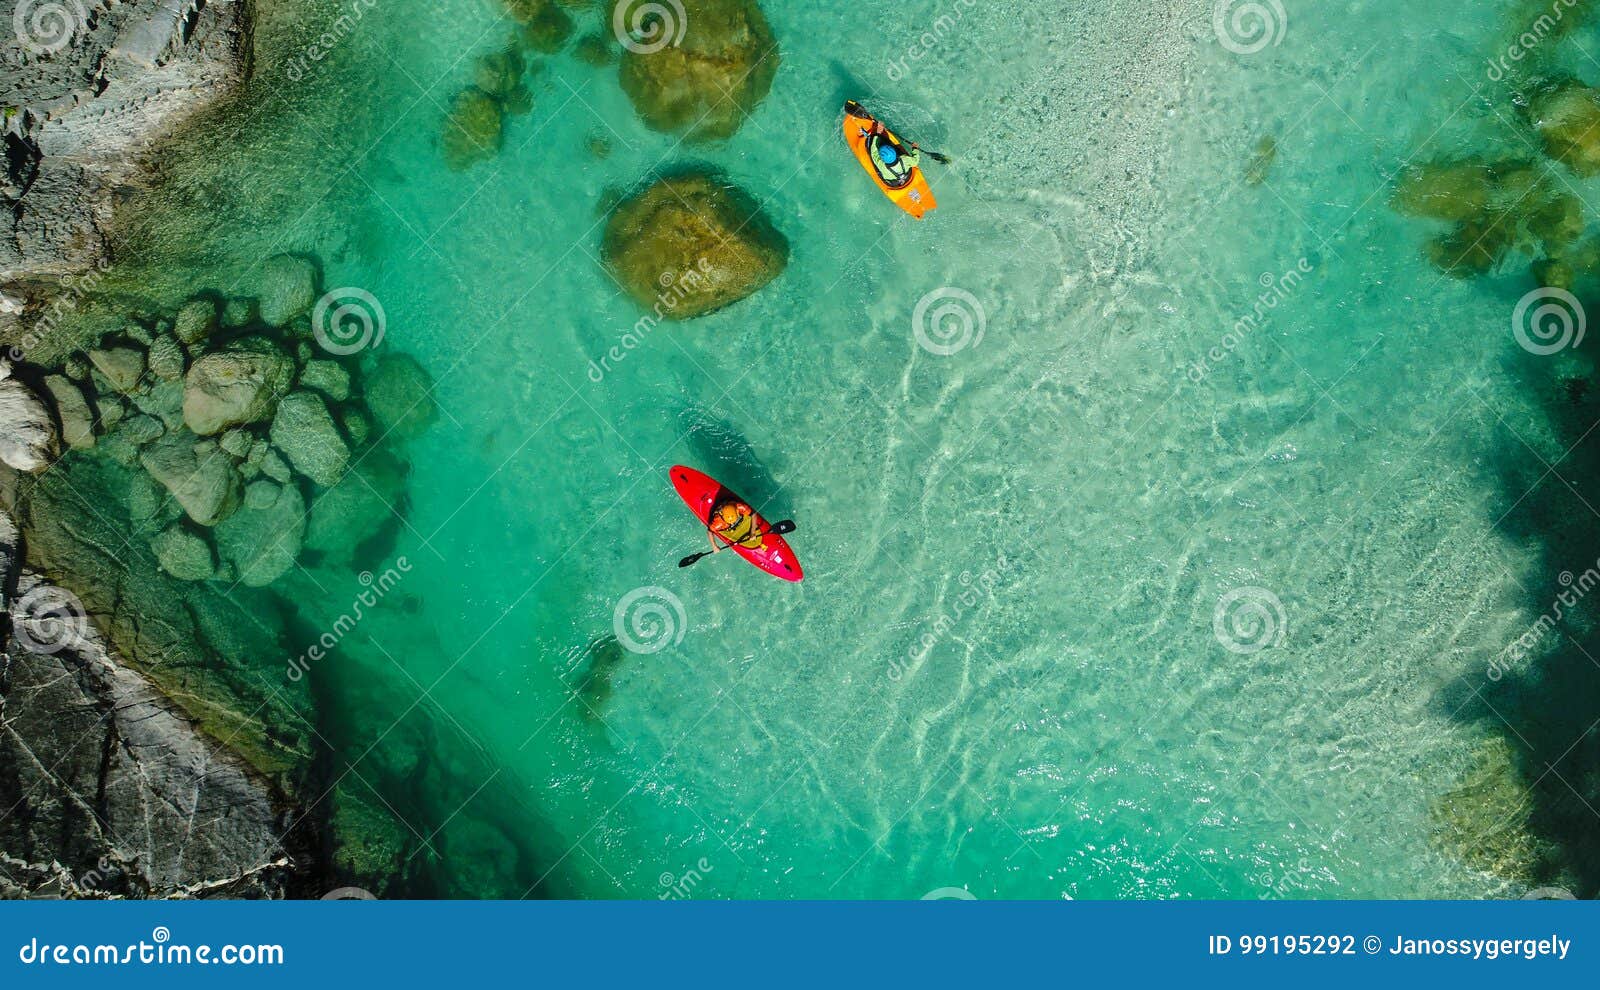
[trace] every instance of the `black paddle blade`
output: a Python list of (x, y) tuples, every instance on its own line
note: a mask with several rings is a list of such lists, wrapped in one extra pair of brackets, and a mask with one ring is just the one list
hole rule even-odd
[(948, 166), (951, 162), (950, 157), (941, 153), (926, 150), (926, 154), (935, 161)]
[(684, 568), (689, 567), (705, 557), (711, 555), (711, 550), (690, 555), (683, 558), (678, 562), (678, 568)]
[(796, 528), (796, 523), (792, 520), (782, 520), (772, 526), (769, 532), (773, 534), (781, 535), (794, 532)]

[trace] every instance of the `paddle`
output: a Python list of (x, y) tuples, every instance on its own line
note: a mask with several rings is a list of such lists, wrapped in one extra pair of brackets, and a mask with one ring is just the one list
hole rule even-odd
[[(681, 568), (686, 568), (706, 557), (718, 553), (732, 544), (725, 544), (710, 551), (705, 551), (690, 555), (681, 559), (677, 565)], [(795, 531), (797, 525), (791, 520), (783, 520), (773, 525), (771, 529), (758, 534), (751, 534), (756, 536), (775, 535), (782, 535)], [(747, 535), (746, 540), (750, 539)]]
[[(847, 113), (870, 120), (875, 120), (867, 110), (854, 100), (846, 100), (845, 109)], [(943, 165), (950, 165), (952, 160), (949, 156), (942, 153), (925, 149), (920, 149), (927, 156)]]

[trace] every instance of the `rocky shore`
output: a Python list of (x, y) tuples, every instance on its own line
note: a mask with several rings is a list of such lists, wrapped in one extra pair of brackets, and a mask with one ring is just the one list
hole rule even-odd
[(0, 897), (280, 897), (294, 890), (288, 810), (279, 791), (225, 748), (205, 736), (173, 702), (115, 656), (97, 630), (70, 606), (75, 596), (21, 566), (18, 529), (10, 519), (0, 515), (0, 597), (6, 629), (0, 648)]
[(116, 3), (88, 0), (80, 4), (22, 4), (21, 0), (0, 2), (0, 21), (19, 30), (5, 32), (0, 58), (6, 83), (1, 89), (5, 169), (0, 194), (7, 206), (0, 232), (0, 321), (16, 316), (33, 295), (58, 287), (58, 277), (90, 269), (112, 249), (108, 234), (114, 201), (136, 188), (145, 158), (160, 140), (191, 116), (229, 94), (249, 70), (249, 24), (243, 0), (132, 0)]
[[(41, 367), (56, 310), (76, 309), (115, 253), (109, 227), (116, 202), (136, 193), (150, 153), (185, 121), (234, 92), (250, 71), (250, 35), (246, 4), (232, 0), (88, 0), (77, 5), (0, 4), (4, 35), (0, 128), (6, 152), (0, 194), (7, 206), (0, 236), (0, 339), (11, 348), (0, 377), (0, 502), (14, 517), (0, 518), (0, 767), (0, 896), (273, 896), (317, 894), (315, 840), (300, 838), (292, 786), (314, 755), (308, 733), (289, 721), (269, 732), (262, 717), (287, 703), (241, 708), (259, 690), (219, 655), (281, 655), (282, 644), (249, 628), (221, 594), (181, 595), (167, 579), (174, 569), (189, 579), (227, 576), (222, 562), (202, 576), (193, 544), (160, 530), (137, 548), (134, 504), (161, 519), (172, 501), (217, 524), (245, 507), (245, 477), (225, 459), (184, 474), (179, 439), (188, 354), (215, 325), (192, 307), (158, 327), (129, 321), (101, 347)], [(143, 459), (153, 466), (145, 486), (107, 477), (109, 467), (140, 465), (143, 447), (163, 442)], [(95, 447), (111, 456), (83, 463), (59, 458)], [(205, 479), (221, 478), (222, 497), (207, 508)], [(243, 570), (259, 579), (267, 565), (252, 554)], [(332, 389), (334, 376), (309, 377)], [(105, 497), (120, 484), (124, 499)]]

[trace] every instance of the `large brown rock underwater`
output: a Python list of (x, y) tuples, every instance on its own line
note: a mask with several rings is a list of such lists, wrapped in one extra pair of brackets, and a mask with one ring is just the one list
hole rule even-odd
[(605, 227), (602, 250), (605, 263), (625, 292), (663, 319), (684, 320), (706, 315), (747, 297), (777, 277), (787, 267), (789, 244), (750, 196), (711, 173), (693, 172), (659, 180), (616, 206)]
[(682, 17), (644, 14), (637, 0), (614, 0), (611, 7), (612, 25), (627, 36), (620, 65), (620, 83), (641, 119), (652, 129), (671, 133), (684, 132), (690, 141), (718, 140), (733, 135), (769, 91), (779, 64), (778, 44), (760, 7), (752, 0), (684, 0)]

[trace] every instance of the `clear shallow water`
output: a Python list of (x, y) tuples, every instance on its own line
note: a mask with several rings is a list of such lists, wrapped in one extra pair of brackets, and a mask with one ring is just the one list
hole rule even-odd
[[(537, 110), (512, 123), (500, 157), (463, 175), (444, 171), (435, 140), (449, 99), (508, 30), (480, 0), (450, 0), (421, 9), (381, 8), (297, 85), (266, 70), (258, 106), (180, 151), (144, 264), (155, 283), (248, 285), (252, 265), (277, 250), (308, 250), (325, 260), (327, 284), (364, 286), (383, 302), (390, 346), (416, 355), (436, 377), (441, 422), (410, 450), (407, 587), (424, 605), (364, 629), (403, 669), (351, 655), (344, 660), (434, 715), (488, 754), (453, 796), (409, 812), (468, 893), (502, 853), (472, 836), (478, 820), (538, 838), (539, 869), (579, 896), (666, 896), (693, 870), (693, 896), (910, 897), (953, 886), (987, 897), (1483, 896), (1508, 889), (1439, 850), (1430, 808), (1466, 772), (1488, 731), (1454, 716), (1491, 657), (1538, 613), (1525, 583), (1538, 551), (1504, 536), (1497, 451), (1523, 443), (1559, 453), (1505, 327), (1522, 273), (1468, 284), (1442, 278), (1420, 257), (1431, 227), (1388, 210), (1389, 181), (1404, 162), (1516, 145), (1476, 59), (1507, 31), (1508, 8), (1437, 3), (1293, 10), (1280, 46), (1242, 56), (1217, 45), (1207, 7), (1025, 2), (998, 18), (971, 12), (900, 81), (883, 69), (950, 5), (765, 2), (784, 57), (772, 93), (735, 139), (687, 148), (638, 124), (610, 69), (550, 58), (535, 79)], [(702, 321), (661, 327), (597, 384), (588, 369), (641, 315), (598, 266), (601, 198), (662, 166), (711, 163), (758, 198), (793, 246), (787, 273), (753, 298)], [(665, 481), (677, 461), (721, 476), (776, 517), (795, 516), (807, 582), (786, 587), (724, 558), (679, 571), (674, 561), (704, 544)], [(930, 174), (943, 207), (922, 225), (901, 218), (870, 188), (838, 141), (836, 108), (862, 84), (958, 164)], [(569, 690), (624, 595), (654, 585), (682, 602), (681, 642), (621, 661), (596, 720)], [(911, 329), (918, 300), (944, 286), (969, 292), (984, 316), (983, 340), (949, 357), (919, 349)], [(1264, 588), (1280, 603), (1281, 641), (1247, 656), (1224, 649), (1213, 626), (1219, 600), (1239, 588)], [(293, 51), (316, 18), (287, 3), (268, 10), (263, 51)], [(1298, 269), (1264, 326), (1232, 348), (1223, 339), (1274, 278)], [(1243, 182), (1257, 140), (1270, 134), (1280, 148), (1264, 185)], [(227, 205), (171, 212), (184, 187), (206, 190)], [(603, 161), (584, 150), (594, 134), (613, 146)]]

